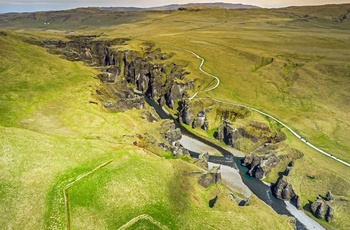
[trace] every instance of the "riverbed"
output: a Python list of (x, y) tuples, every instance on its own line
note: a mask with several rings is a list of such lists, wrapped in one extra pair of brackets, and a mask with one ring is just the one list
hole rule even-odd
[[(314, 220), (307, 216), (304, 212), (297, 209), (288, 202), (287, 203), (273, 196), (270, 187), (254, 177), (250, 177), (247, 173), (248, 169), (241, 164), (243, 154), (238, 151), (236, 151), (219, 146), (192, 133), (187, 130), (179, 123), (166, 113), (160, 105), (147, 97), (145, 97), (147, 103), (154, 108), (162, 119), (173, 119), (177, 128), (181, 130), (183, 136), (180, 142), (184, 144), (183, 146), (198, 156), (198, 155), (204, 151), (210, 152), (213, 155), (217, 155), (218, 151), (222, 155), (224, 161), (228, 158), (232, 158), (232, 163), (226, 164), (226, 166), (222, 165), (224, 169), (224, 177), (228, 188), (237, 186), (236, 190), (241, 190), (242, 193), (251, 194), (253, 193), (272, 208), (279, 214), (296, 217), (296, 226), (298, 230), (323, 230), (324, 228)], [(194, 150), (200, 150), (198, 152)]]

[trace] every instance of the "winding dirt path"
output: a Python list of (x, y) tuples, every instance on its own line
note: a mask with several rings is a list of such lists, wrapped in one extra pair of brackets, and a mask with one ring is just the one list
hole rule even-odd
[(66, 218), (66, 229), (69, 230), (71, 229), (71, 220), (70, 215), (69, 198), (68, 189), (72, 187), (74, 184), (88, 176), (94, 173), (100, 169), (106, 166), (112, 162), (114, 161), (112, 160), (109, 161), (104, 163), (90, 171), (80, 175), (73, 181), (65, 186), (63, 189), (65, 206)]
[(202, 69), (202, 67), (205, 61), (204, 58), (201, 57), (197, 54), (190, 50), (183, 49), (183, 50), (192, 54), (197, 57), (197, 58), (201, 60), (201, 63), (198, 68), (201, 72), (213, 78), (217, 81), (216, 85), (209, 89), (202, 91), (197, 92), (191, 97), (188, 99), (190, 100), (194, 99), (197, 95), (198, 93), (203, 92), (208, 92), (213, 90), (217, 88), (220, 84), (220, 79), (217, 77), (211, 74), (210, 74)]
[(196, 92), (193, 96), (188, 99), (191, 100), (195, 99), (202, 100), (206, 100), (210, 99), (221, 103), (235, 105), (244, 107), (259, 113), (272, 119), (287, 129), (295, 136), (301, 141), (308, 145), (308, 146), (321, 153), (345, 165), (350, 167), (350, 163), (347, 162), (340, 159), (339, 159), (332, 154), (329, 153), (317, 147), (306, 140), (301, 136), (298, 134), (288, 126), (281, 121), (271, 115), (268, 114), (264, 112), (253, 107), (241, 104), (229, 102), (214, 98), (210, 97), (211, 98), (196, 98), (197, 94), (203, 92), (207, 92), (211, 91), (215, 89), (219, 86), (220, 82), (219, 78), (213, 75), (208, 73), (202, 69), (202, 65), (203, 66), (205, 61), (203, 57), (200, 56), (191, 50), (181, 49), (192, 54), (199, 59), (201, 59), (201, 63), (198, 68), (199, 70), (205, 74), (214, 78), (217, 80), (217, 84), (213, 87), (207, 90), (201, 91)]

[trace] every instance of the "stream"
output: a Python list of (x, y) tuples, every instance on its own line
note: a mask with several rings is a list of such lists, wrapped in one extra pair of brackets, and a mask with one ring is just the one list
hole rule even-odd
[[(296, 226), (298, 230), (317, 229), (325, 229), (315, 221), (309, 217), (301, 211), (295, 208), (291, 208), (291, 204), (282, 200), (278, 199), (274, 197), (270, 188), (268, 185), (257, 179), (248, 175), (248, 169), (241, 164), (243, 157), (237, 157), (222, 147), (217, 145), (194, 134), (190, 132), (186, 129), (177, 121), (164, 111), (160, 105), (154, 101), (149, 98), (145, 96), (146, 102), (155, 109), (159, 116), (163, 119), (173, 119), (177, 128), (181, 129), (182, 135), (196, 140), (204, 145), (215, 149), (220, 152), (224, 156), (220, 157), (214, 156), (210, 156), (209, 161), (213, 163), (229, 166), (233, 168), (238, 169), (243, 182), (256, 196), (267, 204), (279, 214), (284, 215), (291, 216), (295, 217), (296, 221)], [(199, 153), (197, 153), (189, 149), (190, 153), (192, 157), (198, 157)]]

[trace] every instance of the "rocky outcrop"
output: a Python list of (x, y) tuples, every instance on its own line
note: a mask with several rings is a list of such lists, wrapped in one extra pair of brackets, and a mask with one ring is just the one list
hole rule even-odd
[(301, 201), (299, 197), (295, 192), (291, 184), (287, 182), (286, 176), (282, 176), (282, 177), (278, 179), (277, 183), (272, 186), (272, 191), (274, 196), (280, 199), (289, 201), (298, 208), (302, 207), (301, 206)]
[(328, 201), (319, 196), (315, 202), (311, 204), (311, 208), (313, 215), (320, 219), (324, 219), (325, 218), (327, 222), (331, 222), (333, 218), (334, 214), (334, 210), (333, 209), (330, 205), (331, 205), (331, 201)]
[[(118, 50), (111, 47), (114, 45), (123, 45), (128, 39), (122, 38), (118, 38), (111, 40), (99, 40), (97, 35), (89, 36), (72, 36), (68, 37), (69, 41), (59, 41), (47, 40), (35, 43), (48, 49), (50, 53), (60, 54), (63, 58), (73, 61), (83, 61), (89, 65), (98, 67), (102, 72), (99, 77), (103, 83), (117, 85), (124, 80), (132, 85), (134, 89), (148, 96), (152, 99), (166, 104), (169, 108), (174, 108), (177, 106), (176, 102), (181, 100), (186, 91), (194, 88), (194, 83), (191, 81), (184, 81), (185, 76), (189, 72), (185, 72), (182, 67), (173, 63), (167, 64), (153, 64), (164, 60), (172, 56), (161, 52), (161, 49), (153, 49), (154, 44), (145, 43), (146, 48), (146, 52), (143, 54), (133, 50)], [(116, 98), (112, 89), (112, 93), (107, 95), (111, 96), (113, 100), (106, 103), (106, 108), (115, 107), (123, 104), (117, 102), (120, 98)], [(116, 87), (115, 92), (119, 92), (120, 87)], [(134, 104), (133, 103), (123, 100), (124, 103)], [(133, 108), (144, 108), (141, 106), (136, 106)], [(128, 108), (131, 106), (123, 106)], [(123, 107), (120, 111), (124, 111)]]
[(206, 170), (208, 169), (208, 166), (209, 154), (205, 152), (206, 153), (201, 153), (198, 158), (198, 160), (196, 160), (195, 164), (200, 167)]
[(192, 128), (200, 127), (205, 130), (208, 130), (209, 128), (208, 119), (207, 121), (206, 115), (204, 111), (202, 111), (198, 113), (196, 118), (193, 120), (192, 124)]
[(121, 112), (135, 108), (137, 109), (141, 109), (145, 108), (145, 101), (144, 97), (137, 95), (133, 92), (132, 88), (128, 87), (125, 82), (119, 82), (119, 84), (111, 85), (104, 85), (99, 88), (96, 92), (96, 97), (101, 101), (103, 106), (107, 109), (112, 112)]
[(253, 152), (253, 153), (248, 154), (244, 159), (242, 165), (245, 166), (249, 169), (248, 173), (249, 175), (258, 179), (261, 179), (268, 175), (273, 168), (277, 166), (277, 165), (280, 161), (279, 157), (275, 154), (273, 153), (262, 155), (258, 155)]
[(206, 188), (207, 188), (212, 184), (218, 184), (221, 180), (221, 173), (219, 172), (220, 168), (220, 166), (214, 166), (212, 170), (208, 172), (201, 175), (198, 181), (199, 184)]
[(189, 101), (187, 99), (183, 99), (181, 103), (181, 109), (179, 113), (179, 117), (180, 121), (188, 125), (192, 125), (191, 124), (193, 117), (193, 112), (189, 104)]
[(156, 110), (152, 107), (147, 111), (145, 110), (142, 114), (142, 118), (150, 122), (156, 122), (162, 119), (160, 117), (157, 113)]
[[(175, 125), (173, 120), (165, 120), (160, 126), (160, 130), (159, 130), (162, 135), (167, 141), (170, 145), (170, 149), (167, 150), (169, 150), (176, 156), (185, 155), (183, 154), (189, 155), (189, 154), (188, 150), (181, 146), (181, 145), (179, 141), (180, 140), (182, 136), (181, 131), (179, 128), (175, 128)], [(161, 147), (166, 148), (166, 146), (165, 145), (161, 145)]]
[(240, 131), (232, 126), (232, 123), (226, 121), (218, 128), (217, 139), (219, 140), (227, 145), (229, 145), (233, 147), (235, 147), (235, 142), (240, 134)]
[(234, 121), (237, 119), (243, 119), (251, 115), (251, 111), (245, 107), (235, 106), (233, 108), (229, 110), (227, 109), (219, 109), (221, 108), (216, 109), (216, 114), (215, 118), (216, 120), (219, 119), (223, 121)]
[(266, 124), (252, 121), (247, 126), (234, 127), (233, 124), (225, 120), (222, 125), (220, 125), (216, 134), (216, 138), (222, 142), (235, 148), (242, 151), (249, 152), (254, 150), (265, 144), (270, 143), (272, 144), (281, 142), (286, 139), (286, 135), (281, 131), (271, 131), (270, 127)]
[(334, 196), (329, 190), (326, 195), (326, 200), (329, 201), (333, 201), (334, 200)]

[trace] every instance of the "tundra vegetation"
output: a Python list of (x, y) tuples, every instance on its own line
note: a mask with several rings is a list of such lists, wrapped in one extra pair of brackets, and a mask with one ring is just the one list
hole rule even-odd
[[(176, 117), (184, 114), (178, 107), (188, 103), (193, 120), (184, 127), (219, 145), (231, 145), (246, 153), (245, 164), (251, 167), (250, 174), (273, 184), (283, 184), (297, 194), (299, 207), (309, 214), (323, 203), (332, 207), (332, 220), (317, 219), (326, 229), (350, 229), (350, 172), (349, 168), (315, 151), (272, 120), (239, 106), (216, 102), (213, 98), (254, 107), (275, 116), (313, 144), (350, 163), (350, 109), (349, 100), (350, 66), (349, 19), (350, 5), (330, 5), (314, 7), (293, 7), (281, 9), (256, 9), (232, 10), (192, 7), (187, 10), (120, 12), (90, 8), (65, 11), (0, 15), (0, 93), (0, 224), (6, 228), (21, 229), (60, 228), (89, 229), (119, 228), (128, 223), (127, 228), (210, 229), (226, 229), (247, 228), (268, 229), (271, 225), (276, 229), (294, 228), (291, 218), (279, 215), (252, 194), (248, 206), (241, 207), (229, 197), (232, 192), (222, 184), (213, 184), (206, 188), (198, 184), (198, 175), (190, 172), (205, 172), (188, 157), (174, 158), (170, 151), (153, 144), (170, 137), (161, 132), (164, 123), (155, 116), (147, 104), (134, 109), (110, 110), (106, 104), (119, 91), (135, 88), (135, 82), (123, 81), (119, 88), (115, 88), (100, 80), (109, 78), (108, 69), (79, 58), (72, 62), (76, 54), (50, 49), (51, 41), (71, 42), (73, 37), (96, 36), (91, 39), (102, 45), (119, 38), (122, 42), (110, 44), (109, 48), (147, 59), (150, 54), (159, 55), (158, 49), (167, 56), (152, 59), (153, 66), (165, 66), (160, 93), (168, 92), (165, 75), (174, 74), (168, 69), (176, 63), (176, 73), (180, 72), (186, 77), (173, 79), (178, 86), (191, 82), (194, 86), (186, 89), (189, 96), (199, 92), (196, 98), (185, 102), (180, 98), (173, 98), (173, 107), (168, 103), (164, 106)], [(200, 60), (185, 50), (191, 50), (205, 59), (204, 70), (220, 78), (220, 85), (212, 91), (202, 92), (216, 84), (215, 80), (199, 71)], [(124, 69), (118, 67), (115, 77), (128, 80)], [(204, 129), (191, 123), (200, 124), (203, 112), (207, 123)], [(218, 195), (219, 199), (212, 209), (207, 203)], [(113, 65), (126, 66), (127, 58)], [(276, 188), (282, 199), (287, 198), (284, 192)], [(324, 218), (325, 214), (319, 211), (316, 216)], [(263, 162), (266, 168), (253, 162)]]

